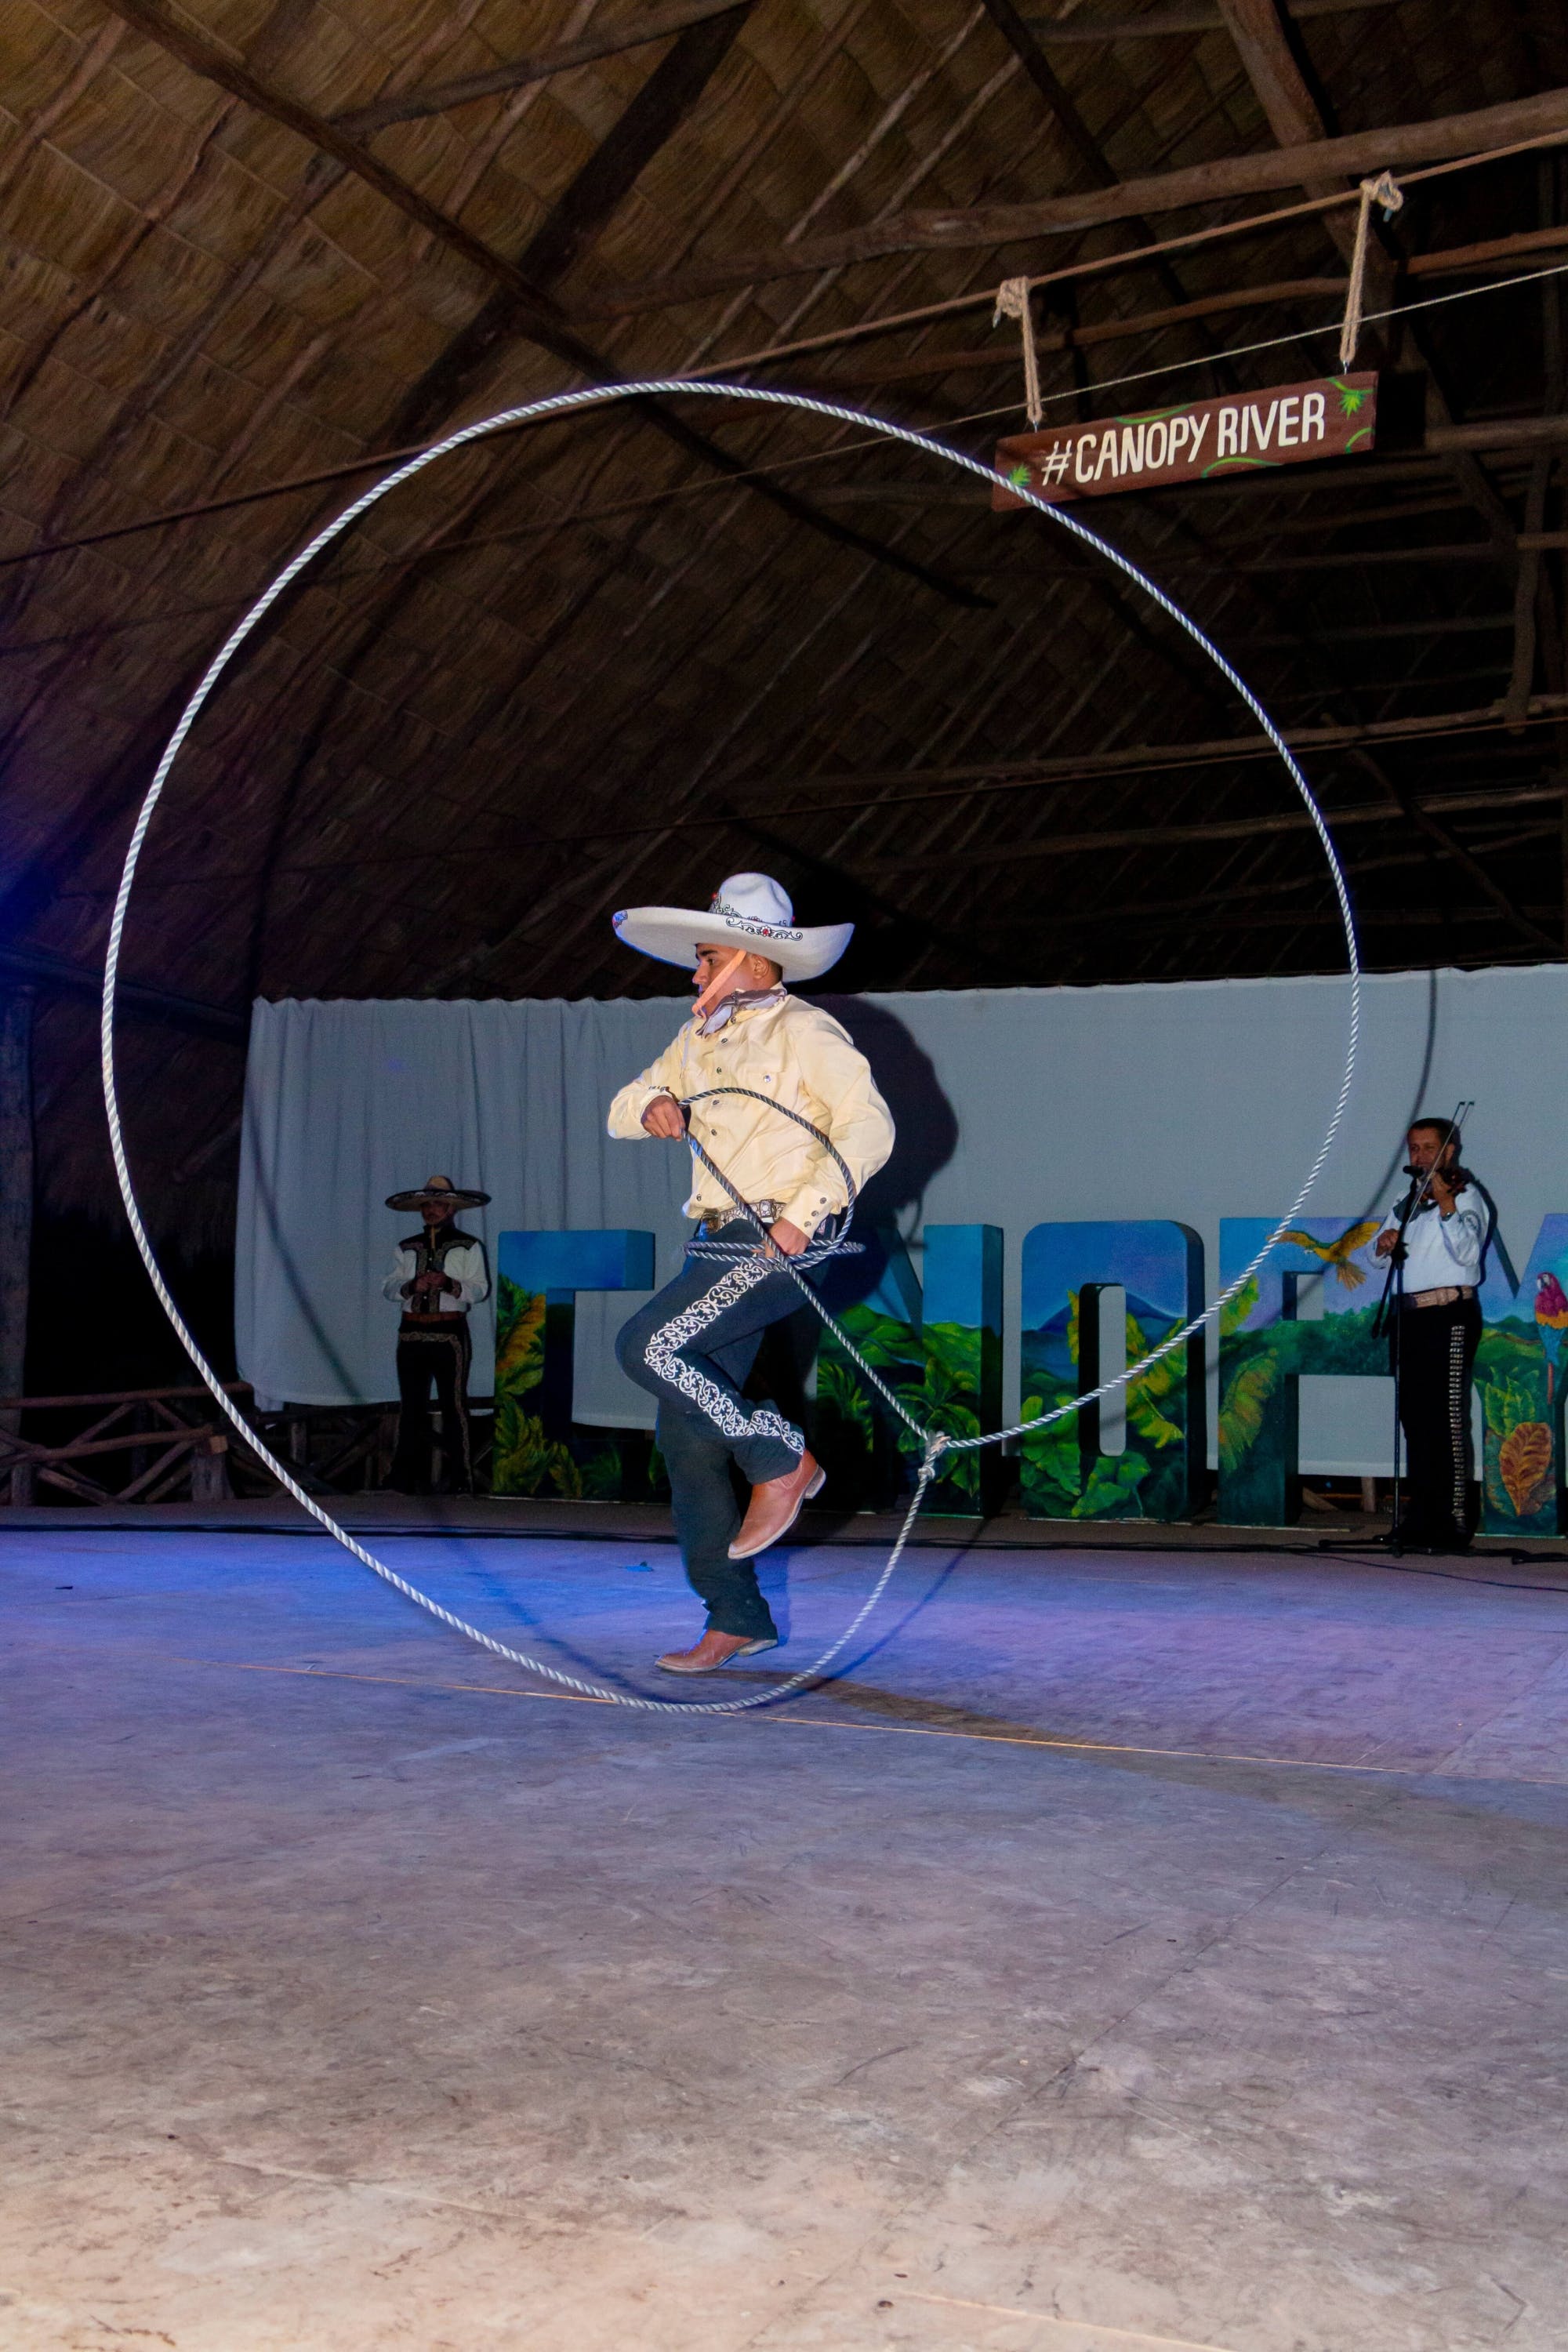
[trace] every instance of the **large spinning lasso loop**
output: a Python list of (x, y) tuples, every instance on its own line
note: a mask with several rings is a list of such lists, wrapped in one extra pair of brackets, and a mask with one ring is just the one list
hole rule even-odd
[[(1016, 497), (1114, 564), (1191, 637), (1237, 691), (1279, 756), (1307, 811), (1327, 860), (1343, 930), (1350, 983), (1346, 1054), (1338, 1093), (1323, 1138), (1296, 1197), (1258, 1253), (1212, 1304), (1138, 1361), (1089, 1394), (1005, 1430), (964, 1439), (920, 1429), (842, 1333), (843, 1345), (925, 1445), (913, 1495), (889, 1560), (848, 1627), (812, 1665), (764, 1691), (717, 1702), (665, 1701), (611, 1690), (580, 1680), (496, 1640), (436, 1602), (369, 1551), (305, 1490), (240, 1412), (193, 1336), (172, 1297), (145, 1227), (127, 1162), (117, 1084), (114, 1010), (123, 930), (140, 856), (169, 774), (194, 725), (235, 656), (300, 573), (379, 500), (444, 456), (489, 435), (542, 418), (629, 399), (688, 394), (794, 409), (881, 434), (994, 485), (1000, 477), (984, 462), (914, 431), (833, 402), (773, 388), (673, 379), (585, 388), (531, 403), (468, 425), (414, 457), (363, 492), (298, 551), (231, 631), (200, 679), (179, 719), (146, 793), (129, 845), (110, 925), (101, 1005), (100, 1046), (103, 1093), (116, 1175), (133, 1237), (170, 1323), (216, 1402), (284, 1489), (363, 1566), (435, 1618), (493, 1654), (569, 1690), (640, 1710), (693, 1716), (734, 1714), (784, 1698), (822, 1675), (872, 1612), (900, 1562), (918, 1512), (944, 1453), (975, 1449), (1049, 1424), (1131, 1381), (1207, 1325), (1255, 1274), (1302, 1208), (1332, 1148), (1347, 1105), (1354, 1072), (1360, 1024), (1360, 963), (1348, 888), (1323, 814), (1280, 732), (1250, 688), (1205, 632), (1127, 557), (1063, 508), (1051, 505), (1028, 488), (1007, 484)], [(795, 1278), (826, 1318), (827, 1311), (798, 1274)], [(721, 1178), (742, 1208), (748, 1204)]]

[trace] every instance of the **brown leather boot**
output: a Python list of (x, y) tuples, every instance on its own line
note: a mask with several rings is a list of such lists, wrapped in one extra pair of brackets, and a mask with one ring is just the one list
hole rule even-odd
[(687, 1651), (664, 1654), (654, 1662), (664, 1671), (683, 1675), (700, 1675), (717, 1671), (737, 1658), (752, 1655), (777, 1646), (777, 1636), (749, 1638), (710, 1629), (694, 1647)]
[(815, 1496), (824, 1485), (826, 1475), (808, 1450), (804, 1452), (797, 1469), (781, 1477), (754, 1486), (742, 1527), (729, 1549), (729, 1557), (735, 1559), (752, 1558), (778, 1541), (794, 1523), (805, 1501)]

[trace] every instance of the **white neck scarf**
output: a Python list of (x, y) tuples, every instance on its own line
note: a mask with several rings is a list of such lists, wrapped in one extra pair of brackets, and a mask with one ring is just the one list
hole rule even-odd
[(700, 1034), (706, 1036), (715, 1034), (725, 1027), (736, 1011), (781, 1003), (785, 1000), (787, 992), (781, 983), (769, 989), (759, 991), (737, 991), (724, 997), (707, 1015), (701, 1023)]

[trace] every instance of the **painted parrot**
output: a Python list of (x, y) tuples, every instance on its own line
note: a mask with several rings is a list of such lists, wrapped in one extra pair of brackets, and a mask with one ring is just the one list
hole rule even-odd
[(1547, 1358), (1548, 1382), (1547, 1392), (1549, 1407), (1553, 1396), (1555, 1369), (1564, 1330), (1568, 1330), (1568, 1297), (1555, 1273), (1549, 1270), (1537, 1275), (1534, 1312)]
[(1353, 1252), (1363, 1246), (1380, 1229), (1380, 1220), (1374, 1218), (1352, 1224), (1332, 1243), (1323, 1243), (1300, 1228), (1288, 1229), (1280, 1239), (1303, 1248), (1321, 1261), (1326, 1271), (1332, 1267), (1343, 1287), (1352, 1290), (1362, 1286), (1367, 1278), (1365, 1270), (1351, 1262)]

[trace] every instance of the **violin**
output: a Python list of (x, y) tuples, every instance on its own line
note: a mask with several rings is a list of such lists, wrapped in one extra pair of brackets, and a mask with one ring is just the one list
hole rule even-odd
[(1402, 1217), (1409, 1213), (1417, 1192), (1426, 1185), (1426, 1195), (1421, 1207), (1436, 1206), (1432, 1180), (1438, 1176), (1457, 1194), (1468, 1186), (1475, 1184), (1477, 1181), (1471, 1172), (1457, 1162), (1449, 1167), (1438, 1166), (1431, 1171), (1419, 1170), (1410, 1163), (1404, 1166), (1403, 1173), (1414, 1180), (1413, 1188), (1399, 1205), (1395, 1213)]

